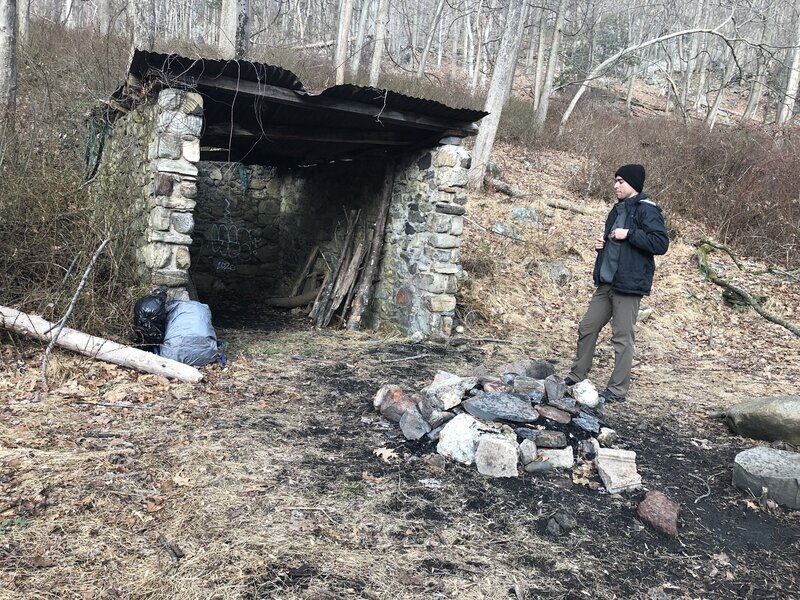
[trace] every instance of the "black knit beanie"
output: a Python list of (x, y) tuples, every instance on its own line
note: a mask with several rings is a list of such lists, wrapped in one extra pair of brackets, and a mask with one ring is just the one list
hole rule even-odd
[(614, 176), (615, 178), (619, 176), (634, 189), (639, 193), (641, 193), (643, 189), (645, 180), (645, 167), (639, 164), (627, 164), (620, 167), (616, 172)]

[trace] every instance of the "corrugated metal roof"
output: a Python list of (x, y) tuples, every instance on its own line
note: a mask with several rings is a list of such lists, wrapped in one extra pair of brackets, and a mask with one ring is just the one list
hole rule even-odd
[(479, 120), (489, 113), (479, 110), (451, 107), (436, 101), (409, 96), (386, 89), (360, 86), (349, 84), (333, 86), (318, 93), (308, 92), (296, 75), (290, 71), (277, 66), (241, 60), (220, 60), (201, 58), (190, 58), (177, 55), (142, 51), (137, 49), (134, 53), (129, 71), (140, 78), (150, 78), (162, 73), (166, 82), (173, 77), (196, 78), (203, 77), (214, 78), (225, 77), (283, 88), (303, 93), (309, 97), (321, 97), (356, 102), (392, 110), (401, 110), (444, 119), (471, 123)]
[(328, 88), (317, 94), (318, 96), (349, 100), (375, 106), (417, 113), (447, 119), (468, 122), (478, 121), (489, 113), (483, 111), (463, 108), (454, 108), (436, 101), (409, 96), (386, 89), (345, 84)]
[(229, 77), (299, 91), (304, 91), (303, 85), (294, 73), (277, 66), (241, 60), (220, 60), (201, 58), (189, 58), (174, 54), (164, 54), (144, 51), (136, 49), (134, 53), (129, 70), (129, 72), (141, 78), (152, 77), (160, 72), (164, 74), (167, 80), (171, 77), (183, 76), (192, 78), (197, 77)]

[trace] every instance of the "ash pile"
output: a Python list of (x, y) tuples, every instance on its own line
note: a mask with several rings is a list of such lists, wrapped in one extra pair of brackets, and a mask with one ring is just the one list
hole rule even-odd
[(438, 372), (432, 383), (418, 392), (408, 393), (396, 385), (384, 385), (374, 397), (374, 407), (387, 419), (398, 423), (406, 439), (435, 442), (438, 454), (466, 465), (475, 465), (481, 474), (494, 477), (515, 477), (523, 473), (541, 473), (556, 469), (573, 469), (573, 480), (598, 488), (600, 484), (589, 480), (596, 470), (607, 493), (614, 493), (641, 488), (641, 477), (636, 470), (636, 452), (615, 447), (619, 440), (617, 433), (605, 425), (603, 400), (589, 379), (568, 387), (549, 361), (523, 361), (504, 367), (500, 376), (481, 376), (463, 377), (442, 371)]

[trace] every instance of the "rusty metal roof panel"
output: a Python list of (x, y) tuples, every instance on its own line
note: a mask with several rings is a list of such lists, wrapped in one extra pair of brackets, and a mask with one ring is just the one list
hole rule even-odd
[(385, 89), (370, 87), (365, 87), (348, 84), (344, 84), (328, 88), (316, 95), (318, 96), (358, 102), (388, 109), (406, 111), (446, 119), (465, 122), (475, 122), (485, 117), (488, 113), (484, 111), (464, 108), (454, 108), (433, 100), (418, 98)]

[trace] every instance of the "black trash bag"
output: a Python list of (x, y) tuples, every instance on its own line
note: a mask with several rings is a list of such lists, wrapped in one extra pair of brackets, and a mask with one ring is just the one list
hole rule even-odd
[(134, 307), (133, 328), (134, 342), (139, 348), (148, 350), (153, 349), (163, 343), (166, 330), (167, 308), (167, 289), (162, 287), (155, 290), (149, 295), (143, 297), (137, 301)]

